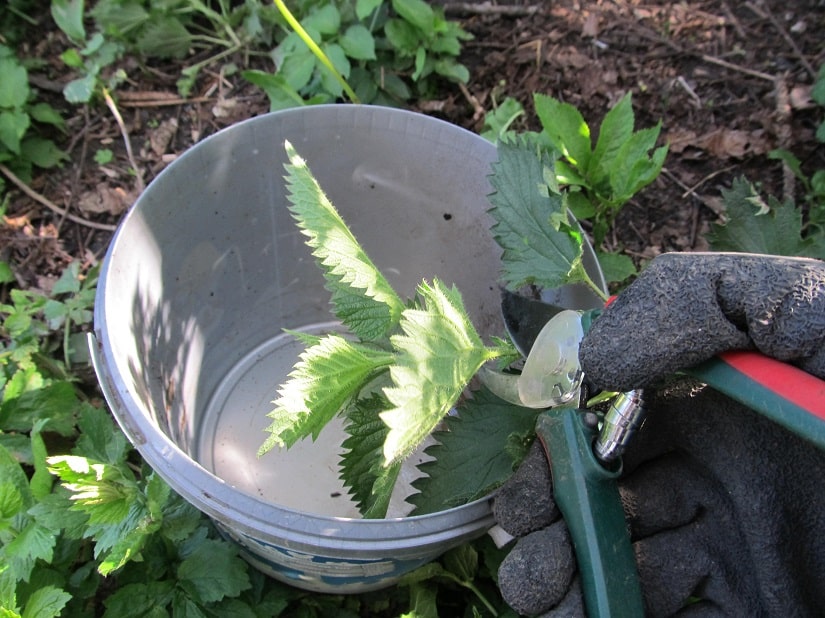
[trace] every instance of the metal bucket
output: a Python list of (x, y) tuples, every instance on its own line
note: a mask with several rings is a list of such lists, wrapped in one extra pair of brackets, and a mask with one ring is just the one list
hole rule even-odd
[[(327, 429), (317, 441), (257, 458), (272, 401), (301, 349), (293, 337), (283, 334), (284, 327), (316, 333), (334, 329), (323, 279), (286, 208), (283, 174), (285, 138), (293, 143), (376, 264), (402, 294), (412, 293), (422, 278), (438, 277), (459, 287), (475, 324), (483, 334), (502, 334), (497, 283), (500, 253), (489, 233), (487, 176), (497, 153), (493, 145), (468, 131), (423, 115), (386, 108), (330, 105), (281, 111), (244, 121), (204, 140), (177, 159), (152, 182), (122, 222), (105, 257), (96, 299), (93, 356), (100, 385), (121, 427), (146, 460), (179, 494), (213, 519), (223, 534), (237, 542), (245, 559), (270, 576), (302, 588), (321, 592), (356, 593), (383, 587), (450, 548), (484, 533), (493, 524), (488, 499), (431, 515), (362, 521), (339, 481), (340, 426)], [(559, 300), (574, 306), (593, 306), (594, 298), (579, 288), (569, 288)], [(586, 262), (591, 275), (601, 282), (601, 274), (589, 247)]]

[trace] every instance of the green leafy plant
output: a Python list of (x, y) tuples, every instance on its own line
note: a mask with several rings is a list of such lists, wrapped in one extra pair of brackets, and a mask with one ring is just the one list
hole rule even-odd
[[(783, 202), (772, 196), (763, 199), (758, 186), (743, 178), (736, 179), (730, 189), (721, 191), (724, 208), (723, 223), (713, 223), (706, 237), (713, 250), (811, 257), (825, 259), (825, 169), (815, 170), (810, 177), (802, 171), (802, 162), (788, 150), (776, 149), (768, 154), (769, 158), (783, 162), (799, 181), (805, 192), (801, 208), (789, 200)], [(818, 72), (812, 91), (812, 99), (825, 109), (825, 64)], [(816, 134), (818, 141), (825, 143), (825, 121), (821, 121)]]
[(635, 131), (635, 118), (629, 92), (606, 114), (598, 130), (598, 137), (594, 147), (590, 127), (575, 107), (542, 94), (535, 95), (534, 104), (545, 134), (560, 155), (560, 159), (555, 163), (556, 179), (559, 184), (568, 188), (567, 197), (568, 206), (578, 219), (592, 219), (594, 243), (600, 262), (608, 280), (620, 280), (635, 272), (635, 268), (627, 256), (601, 252), (604, 239), (621, 208), (632, 196), (655, 180), (662, 168), (667, 154), (667, 146), (655, 147), (662, 125)]
[[(458, 291), (437, 280), (421, 283), (411, 301), (403, 302), (363, 250), (302, 160), (288, 142), (287, 184), (292, 213), (324, 273), (331, 295), (334, 313), (358, 340), (353, 341), (334, 333), (323, 337), (298, 336), (309, 346), (280, 392), (271, 417), (270, 436), (261, 449), (261, 454), (276, 445), (289, 446), (305, 436), (317, 436), (322, 427), (338, 413), (346, 410), (349, 434), (362, 442), (377, 433), (377, 448), (364, 449), (354, 444), (344, 462), (344, 475), (364, 511), (371, 516), (384, 516), (401, 460), (412, 452), (446, 415), (472, 377), (486, 361), (513, 355), (513, 347), (500, 340), (494, 347), (485, 346), (469, 320)], [(444, 371), (446, 361), (451, 371)]]
[(290, 11), (281, 0), (274, 0), (289, 25), (272, 54), (278, 71), (274, 74), (258, 70), (244, 71), (243, 77), (267, 91), (272, 109), (333, 101), (345, 94), (353, 102), (392, 104), (409, 99), (415, 93), (422, 97), (432, 94), (436, 78), (466, 82), (469, 76), (467, 69), (457, 61), (462, 42), (470, 36), (455, 23), (445, 19), (442, 11), (420, 0), (374, 0), (307, 2)]
[(825, 234), (820, 233), (820, 228), (808, 228), (806, 234), (802, 211), (791, 202), (781, 202), (774, 197), (762, 198), (756, 186), (742, 177), (734, 181), (731, 188), (722, 192), (723, 203), (725, 207), (725, 223), (713, 223), (706, 237), (712, 250), (795, 256), (804, 256), (825, 259)]
[(208, 519), (177, 495), (162, 479), (142, 462), (99, 399), (88, 397), (74, 371), (73, 354), (62, 348), (68, 339), (74, 347), (78, 326), (89, 322), (96, 279), (95, 271), (85, 273), (73, 262), (48, 294), (15, 288), (13, 264), (0, 261), (0, 292), (8, 296), (8, 302), (0, 305), (0, 614), (7, 617), (98, 616), (126, 618), (150, 615), (201, 616), (299, 616), (310, 618), (368, 616), (392, 618), (410, 610), (423, 617), (436, 618), (474, 608), (475, 615), (494, 615), (505, 607), (493, 584), (492, 574), (503, 555), (487, 541), (453, 550), (436, 565), (393, 588), (360, 596), (315, 595), (275, 582), (256, 571), (239, 558), (236, 547), (219, 536)]
[[(55, 109), (45, 102), (36, 102), (34, 92), (29, 88), (28, 72), (25, 66), (9, 47), (0, 44), (0, 82), (3, 86), (0, 90), (0, 163), (5, 164), (20, 178), (29, 181), (34, 167), (49, 169), (58, 165), (68, 157), (45, 133), (45, 129), (50, 127), (65, 133), (65, 124), (63, 119)], [(0, 195), (3, 191), (3, 181), (0, 176)]]
[[(485, 363), (498, 359), (505, 365), (519, 357), (510, 342), (498, 338), (486, 346), (468, 318), (458, 291), (437, 280), (420, 283), (413, 298), (404, 302), (367, 256), (294, 148), (287, 142), (288, 161), (286, 178), (290, 208), (325, 276), (335, 314), (353, 337), (331, 334), (321, 337), (293, 333), (308, 346), (279, 392), (261, 455), (276, 445), (288, 447), (304, 437), (315, 437), (334, 416), (344, 414), (348, 436), (344, 443), (343, 478), (366, 517), (383, 517), (402, 461), (432, 433), (458, 401), (471, 379)], [(559, 190), (551, 157), (529, 139), (500, 143), (491, 181), (496, 191), (491, 197), (494, 236), (504, 250), (502, 279), (513, 288), (527, 284), (554, 287), (581, 281), (603, 296), (582, 265), (584, 237), (566, 207), (566, 195)], [(507, 477), (531, 440), (535, 415), (507, 405), (483, 390), (459, 404), (457, 420), (446, 420), (449, 431), (437, 433), (436, 462), (425, 466), (428, 476), (416, 484), (419, 493), (410, 499), (420, 510), (438, 510), (484, 494)], [(479, 469), (456, 480), (455, 469)], [(448, 465), (450, 474), (440, 474)]]

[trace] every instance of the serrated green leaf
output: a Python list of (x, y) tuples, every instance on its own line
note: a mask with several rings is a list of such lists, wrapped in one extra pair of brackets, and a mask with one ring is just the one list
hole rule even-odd
[(25, 112), (10, 110), (0, 111), (0, 142), (13, 153), (18, 155), (21, 154), (21, 139), (28, 129), (30, 122), (29, 116)]
[(360, 512), (367, 518), (385, 518), (394, 483), (400, 470), (400, 463), (387, 467), (383, 466), (383, 445), (389, 430), (379, 417), (379, 413), (392, 407), (389, 401), (377, 393), (373, 393), (368, 397), (359, 398), (347, 411), (348, 422), (345, 429), (348, 436), (343, 443), (345, 451), (341, 459), (342, 479), (346, 486), (350, 488)]
[(792, 256), (804, 256), (817, 257), (810, 254), (815, 248), (812, 241), (802, 239), (802, 212), (791, 203), (781, 203), (773, 197), (769, 198), (767, 204), (763, 201), (754, 185), (742, 178), (734, 180), (731, 189), (722, 192), (726, 221), (725, 225), (713, 224), (707, 237), (712, 250), (756, 253)]
[(286, 382), (279, 390), (279, 397), (274, 403), (276, 408), (267, 415), (273, 420), (267, 430), (271, 434), (258, 453), (263, 454), (275, 446), (290, 446), (300, 439), (310, 435), (315, 439), (327, 422), (333, 418), (365, 384), (386, 368), (394, 359), (392, 354), (369, 346), (348, 341), (339, 335), (328, 335), (303, 352)]
[(28, 137), (21, 142), (20, 148), (22, 156), (35, 165), (44, 169), (49, 169), (58, 166), (64, 161), (68, 159), (68, 155), (62, 150), (58, 148), (52, 140), (38, 137)]
[(442, 559), (446, 570), (455, 576), (459, 582), (468, 583), (472, 583), (476, 577), (479, 563), (478, 558), (478, 554), (474, 548), (469, 543), (465, 543), (446, 552)]
[[(323, 43), (322, 50), (337, 72), (344, 78), (348, 78), (351, 70), (351, 65), (348, 58), (342, 47), (336, 43)], [(336, 75), (325, 67), (319, 65), (321, 80), (325, 91), (330, 93), (336, 97), (340, 97), (343, 92), (343, 85)]]
[(116, 524), (126, 517), (138, 491), (136, 482), (131, 471), (126, 467), (107, 464), (84, 457), (76, 456), (57, 456), (48, 458), (49, 470), (59, 477), (62, 485), (72, 493), (73, 509), (81, 511), (89, 515), (89, 524)]
[[(328, 288), (333, 294), (334, 312), (353, 333), (365, 340), (377, 339), (387, 334), (398, 322), (403, 306), (402, 302), (384, 277), (371, 261), (309, 170), (306, 163), (287, 141), (286, 148), (290, 162), (286, 167), (288, 173), (286, 178), (291, 212), (302, 232), (308, 237), (307, 241), (324, 272)], [(363, 304), (359, 306), (352, 303), (355, 296), (361, 296)], [(338, 314), (339, 307), (334, 304), (340, 301), (343, 315)]]
[(637, 273), (635, 265), (630, 257), (625, 254), (597, 252), (596, 256), (599, 262), (604, 278), (606, 282), (620, 282)]
[(419, 470), (427, 475), (412, 484), (419, 491), (407, 500), (416, 507), (415, 515), (441, 511), (487, 495), (509, 477), (526, 452), (534, 431), (537, 411), (514, 406), (499, 399), (486, 389), (481, 389), (459, 407), (457, 416), (448, 416), (445, 420), (445, 428), (432, 435), (438, 443), (427, 448), (426, 453), (435, 459), (419, 465)]
[(622, 204), (628, 200), (637, 192), (655, 180), (662, 168), (668, 150), (667, 146), (660, 147), (649, 157), (647, 153), (654, 147), (661, 128), (661, 122), (657, 126), (639, 131), (630, 136), (620, 149), (617, 157), (609, 170), (609, 180), (613, 199), (617, 204)]
[(582, 233), (568, 221), (568, 213), (562, 195), (548, 193), (544, 180), (544, 168), (554, 165), (547, 155), (537, 153), (536, 149), (520, 141), (516, 143), (501, 142), (498, 147), (499, 161), (493, 164), (493, 174), (489, 180), (496, 191), (488, 198), (493, 206), (490, 212), (496, 222), (491, 229), (496, 240), (503, 250), (503, 280), (512, 289), (531, 282), (553, 288), (569, 283), (581, 263), (583, 248)]
[(401, 57), (409, 57), (415, 55), (419, 45), (419, 39), (418, 34), (414, 26), (407, 22), (401, 19), (389, 19), (385, 25), (384, 31), (388, 41)]
[(78, 425), (80, 431), (74, 452), (101, 462), (111, 464), (116, 464), (123, 461), (129, 445), (124, 435), (115, 425), (107, 410), (89, 405), (84, 405), (81, 409)]
[(469, 320), (459, 292), (436, 279), (430, 286), (424, 281), (417, 288), (422, 307), (407, 309), (401, 314), (401, 334), (390, 337), (392, 344), (397, 353), (396, 363), (389, 367), (393, 385), (383, 389), (384, 394), (394, 407), (380, 414), (389, 430), (384, 446), (385, 465), (393, 464), (410, 454), (430, 433), (456, 402), (465, 387), (484, 362), (492, 358)]
[(2, 547), (2, 556), (19, 579), (26, 581), (28, 580), (37, 560), (51, 561), (56, 540), (54, 533), (38, 523), (32, 520), (25, 525), (15, 538)]
[[(4, 482), (0, 484), (0, 520), (7, 520), (12, 518), (22, 511), (24, 505), (21, 493), (13, 483), (9, 482)], [(0, 521), (0, 531), (5, 525)]]
[(409, 612), (401, 615), (399, 618), (439, 618), (437, 599), (438, 588), (434, 583), (426, 582), (411, 584), (409, 594)]
[(590, 162), (592, 146), (590, 129), (578, 109), (571, 105), (542, 94), (534, 94), (534, 103), (536, 111), (545, 133), (558, 151), (583, 173), (587, 169)]
[(33, 505), (33, 499), (30, 488), (28, 478), (20, 465), (5, 447), (0, 446), (0, 484), (4, 485), (9, 484), (15, 488), (24, 507), (27, 508)]
[(130, 583), (119, 588), (102, 602), (107, 609), (104, 618), (137, 618), (146, 616), (154, 606), (163, 608), (170, 602), (176, 583), (170, 579), (159, 580), (146, 583)]
[(631, 99), (631, 95), (629, 91), (615, 106), (608, 111), (600, 126), (598, 140), (586, 169), (585, 174), (595, 188), (608, 178), (613, 165), (617, 162), (621, 150), (632, 136), (635, 122)]
[(341, 16), (337, 7), (331, 3), (325, 3), (312, 12), (309, 16), (302, 20), (302, 26), (308, 30), (313, 30), (323, 35), (333, 35), (339, 32), (341, 21)]
[(182, 586), (186, 589), (201, 603), (209, 603), (219, 601), (226, 597), (234, 597), (251, 586), (246, 565), (237, 554), (237, 549), (228, 543), (207, 539), (200, 544), (178, 567), (177, 574)]
[(22, 614), (22, 618), (53, 618), (59, 615), (68, 602), (73, 598), (71, 594), (55, 586), (45, 586), (36, 590), (29, 596)]

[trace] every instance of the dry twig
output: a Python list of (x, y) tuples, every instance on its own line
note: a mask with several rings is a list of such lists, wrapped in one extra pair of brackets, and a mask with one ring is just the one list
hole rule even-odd
[(446, 3), (444, 6), (445, 13), (458, 14), (465, 14), (494, 15), (517, 17), (534, 15), (540, 11), (542, 7), (534, 6), (496, 5), (489, 1), (479, 3), (468, 2)]
[(97, 223), (72, 214), (66, 210), (58, 206), (39, 193), (35, 191), (19, 178), (10, 170), (4, 165), (0, 163), (0, 172), (4, 175), (25, 194), (32, 199), (56, 213), (80, 225), (96, 229), (110, 232), (115, 231), (116, 226), (107, 224)]

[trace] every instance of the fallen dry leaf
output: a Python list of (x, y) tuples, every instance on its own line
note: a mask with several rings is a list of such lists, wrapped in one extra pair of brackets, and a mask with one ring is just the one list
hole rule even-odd
[(150, 146), (155, 155), (159, 157), (166, 153), (170, 144), (176, 133), (178, 128), (178, 122), (176, 118), (172, 117), (158, 124), (160, 125), (149, 132), (149, 136)]
[(691, 157), (690, 149), (696, 149), (717, 158), (725, 159), (730, 158), (742, 158), (748, 155), (756, 155), (765, 154), (769, 149), (768, 141), (762, 130), (748, 132), (741, 130), (720, 128), (698, 137), (694, 131), (675, 129), (668, 132), (667, 139), (672, 153), (682, 154), (687, 158), (699, 158), (700, 154), (696, 153)]
[(105, 183), (99, 183), (95, 190), (84, 192), (78, 200), (77, 205), (80, 210), (86, 214), (101, 214), (106, 213), (114, 215), (118, 215), (125, 211), (135, 199), (135, 195), (119, 187), (111, 187)]

